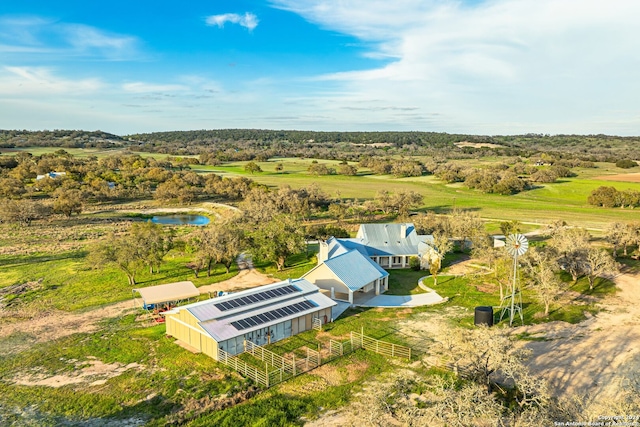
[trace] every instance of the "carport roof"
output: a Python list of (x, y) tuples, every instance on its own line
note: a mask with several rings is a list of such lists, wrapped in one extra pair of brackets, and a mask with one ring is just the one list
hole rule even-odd
[(173, 283), (134, 289), (133, 291), (138, 292), (141, 296), (145, 304), (154, 304), (182, 300), (193, 297), (199, 296), (199, 291), (191, 281), (183, 281), (179, 282)]

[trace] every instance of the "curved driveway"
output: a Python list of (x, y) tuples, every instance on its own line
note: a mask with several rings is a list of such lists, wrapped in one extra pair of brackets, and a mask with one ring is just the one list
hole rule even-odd
[(411, 295), (379, 295), (361, 303), (355, 304), (355, 305), (363, 307), (413, 307), (437, 304), (448, 301), (448, 299), (442, 297), (435, 292), (430, 292)]

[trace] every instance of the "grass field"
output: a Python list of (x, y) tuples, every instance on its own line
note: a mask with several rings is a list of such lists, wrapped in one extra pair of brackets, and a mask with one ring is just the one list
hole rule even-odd
[[(613, 173), (616, 168), (608, 164), (599, 164), (599, 169), (577, 169), (578, 176), (574, 178), (565, 178), (555, 183), (541, 185), (537, 188), (510, 196), (483, 193), (468, 189), (461, 184), (446, 184), (431, 176), (407, 178), (395, 178), (391, 176), (372, 175), (366, 170), (360, 171), (357, 176), (343, 176), (339, 175), (321, 176), (309, 175), (306, 170), (313, 160), (282, 158), (259, 163), (264, 172), (251, 175), (243, 169), (245, 162), (236, 162), (214, 167), (194, 166), (196, 170), (205, 173), (214, 172), (229, 176), (240, 175), (247, 176), (260, 183), (275, 187), (287, 184), (297, 189), (316, 182), (325, 192), (334, 197), (357, 199), (372, 199), (379, 190), (387, 190), (393, 192), (401, 190), (416, 191), (424, 196), (424, 205), (419, 208), (444, 213), (455, 207), (466, 209), (477, 210), (483, 218), (499, 220), (517, 220), (530, 223), (544, 224), (561, 219), (571, 224), (594, 229), (602, 229), (614, 221), (632, 221), (636, 216), (633, 210), (600, 208), (588, 205), (587, 199), (591, 191), (602, 185), (614, 186), (619, 189), (634, 189), (640, 191), (640, 183), (613, 182), (593, 179), (593, 177), (607, 173)], [(284, 164), (284, 171), (279, 173), (274, 170), (277, 163)], [(321, 162), (335, 165), (339, 162), (317, 160)]]
[[(228, 176), (247, 176), (260, 183), (275, 187), (287, 184), (297, 189), (316, 182), (329, 196), (354, 199), (371, 199), (380, 190), (396, 191), (403, 190), (416, 191), (424, 196), (424, 203), (420, 210), (431, 210), (441, 213), (447, 212), (454, 207), (479, 211), (483, 218), (499, 220), (517, 220), (524, 222), (543, 224), (561, 219), (571, 224), (598, 230), (615, 221), (630, 221), (636, 218), (635, 212), (629, 209), (599, 208), (587, 204), (587, 199), (591, 191), (602, 185), (613, 186), (618, 189), (632, 189), (640, 191), (640, 183), (608, 181), (593, 179), (600, 176), (635, 172), (637, 168), (627, 170), (621, 169), (610, 163), (596, 163), (597, 168), (576, 168), (577, 177), (565, 178), (555, 183), (541, 185), (537, 188), (510, 196), (483, 193), (468, 189), (460, 184), (446, 184), (431, 176), (396, 178), (389, 176), (373, 175), (368, 169), (360, 169), (357, 176), (315, 176), (307, 173), (307, 168), (315, 161), (334, 167), (338, 166), (339, 161), (290, 158), (273, 158), (266, 162), (258, 162), (264, 172), (251, 174), (244, 170), (245, 162), (232, 162), (217, 166), (193, 165), (192, 169), (200, 173), (216, 173)], [(131, 153), (127, 150), (67, 149), (69, 153), (79, 156), (107, 156), (122, 152)], [(501, 162), (501, 157), (487, 157), (479, 159), (455, 161), (464, 165), (481, 167)], [(36, 147), (15, 149), (30, 152), (36, 155), (55, 151), (60, 148)], [(167, 158), (163, 154), (135, 153), (144, 156)], [(283, 164), (283, 172), (275, 171), (276, 164)]]

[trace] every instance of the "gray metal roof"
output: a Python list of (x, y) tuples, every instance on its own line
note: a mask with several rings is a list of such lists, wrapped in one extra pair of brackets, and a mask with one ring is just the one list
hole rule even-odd
[[(336, 305), (334, 301), (319, 292), (319, 288), (305, 279), (291, 279), (277, 283), (266, 285), (208, 300), (176, 308), (164, 314), (174, 314), (182, 310), (187, 310), (199, 320), (199, 325), (217, 341), (225, 340), (233, 337), (240, 336), (248, 332), (295, 318), (326, 308)], [(235, 321), (301, 302), (306, 300), (313, 302), (315, 307), (301, 312), (250, 328), (239, 331), (230, 323)], [(291, 286), (295, 287), (298, 292), (288, 294), (228, 310), (222, 311), (216, 307), (216, 304), (280, 287)]]
[(350, 290), (357, 291), (369, 283), (389, 275), (385, 270), (366, 256), (355, 250), (350, 251), (329, 259), (323, 262)]
[[(185, 306), (198, 320), (202, 322), (221, 317), (234, 315), (238, 313), (243, 313), (267, 305), (290, 299), (297, 296), (318, 290), (313, 284), (304, 279), (297, 279), (293, 280), (289, 280), (262, 286), (230, 294), (205, 301), (204, 304), (198, 303), (191, 305)], [(251, 304), (247, 304), (233, 309), (222, 311), (215, 305), (220, 303), (241, 298), (248, 295), (260, 293), (269, 290), (277, 288), (281, 288), (289, 285), (294, 286), (299, 292), (268, 299)]]
[[(267, 327), (290, 320), (327, 308), (337, 305), (338, 304), (318, 291), (304, 296), (299, 296), (289, 300), (274, 304), (251, 311), (220, 319), (215, 319), (200, 323), (201, 327), (218, 342), (243, 335), (252, 331)], [(295, 304), (306, 300), (313, 302), (316, 307), (287, 316), (249, 328), (239, 331), (231, 324), (232, 322), (269, 311), (274, 310)]]

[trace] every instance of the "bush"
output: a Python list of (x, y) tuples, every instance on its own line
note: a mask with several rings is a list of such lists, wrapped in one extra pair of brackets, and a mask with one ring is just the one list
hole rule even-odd
[(625, 168), (625, 169), (634, 167), (638, 166), (637, 162), (634, 161), (629, 159), (623, 159), (619, 160), (615, 163), (617, 167), (621, 168)]
[(421, 267), (419, 258), (415, 256), (411, 256), (409, 260), (409, 266), (412, 270), (417, 271), (419, 271)]

